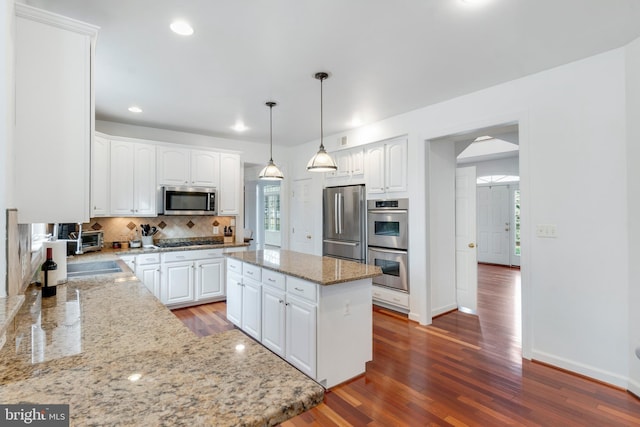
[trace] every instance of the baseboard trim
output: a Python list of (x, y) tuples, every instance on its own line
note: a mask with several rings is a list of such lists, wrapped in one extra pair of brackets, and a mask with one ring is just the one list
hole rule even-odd
[(630, 378), (627, 390), (637, 398), (640, 399), (640, 383), (631, 379)]
[(531, 359), (535, 362), (539, 362), (590, 378), (612, 386), (626, 390), (629, 386), (629, 379), (621, 375), (610, 372), (581, 363), (544, 352), (533, 350)]
[(453, 311), (457, 309), (457, 305), (456, 304), (452, 304), (434, 309), (432, 309), (432, 318), (436, 317), (443, 314)]

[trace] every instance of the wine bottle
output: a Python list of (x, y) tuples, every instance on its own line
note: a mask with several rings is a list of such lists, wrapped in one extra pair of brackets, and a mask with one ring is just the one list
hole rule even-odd
[(49, 272), (57, 269), (57, 264), (53, 260), (53, 248), (46, 248), (46, 261), (43, 263), (41, 268), (43, 272), (44, 280), (42, 291), (42, 296), (45, 297), (56, 296), (56, 284), (55, 283), (49, 286)]

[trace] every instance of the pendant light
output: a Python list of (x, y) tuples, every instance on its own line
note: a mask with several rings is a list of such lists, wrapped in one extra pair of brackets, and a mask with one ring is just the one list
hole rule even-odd
[(321, 135), (319, 151), (311, 158), (307, 165), (307, 170), (311, 172), (329, 172), (337, 170), (337, 166), (335, 162), (332, 158), (326, 151), (323, 144), (323, 95), (322, 91), (323, 85), (323, 81), (328, 78), (328, 73), (324, 72), (319, 72), (314, 75), (316, 79), (320, 80), (320, 119)]
[(259, 179), (266, 180), (283, 180), (284, 178), (283, 174), (273, 161), (272, 156), (272, 108), (277, 105), (276, 102), (270, 101), (265, 104), (269, 107), (270, 111), (270, 159), (266, 166), (262, 170), (259, 174)]

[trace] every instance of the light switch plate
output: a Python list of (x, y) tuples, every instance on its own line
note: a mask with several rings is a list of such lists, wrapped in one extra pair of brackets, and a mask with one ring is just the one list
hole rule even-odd
[(537, 237), (546, 238), (557, 238), (557, 225), (553, 224), (540, 224), (536, 225), (536, 235)]

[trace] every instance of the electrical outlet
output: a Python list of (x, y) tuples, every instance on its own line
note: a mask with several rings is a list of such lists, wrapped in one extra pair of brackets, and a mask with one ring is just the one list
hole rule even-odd
[(557, 238), (557, 226), (554, 224), (540, 224), (536, 225), (536, 235), (537, 237), (546, 238)]
[(215, 235), (219, 234), (219, 227), (217, 226), (213, 226), (213, 234)]

